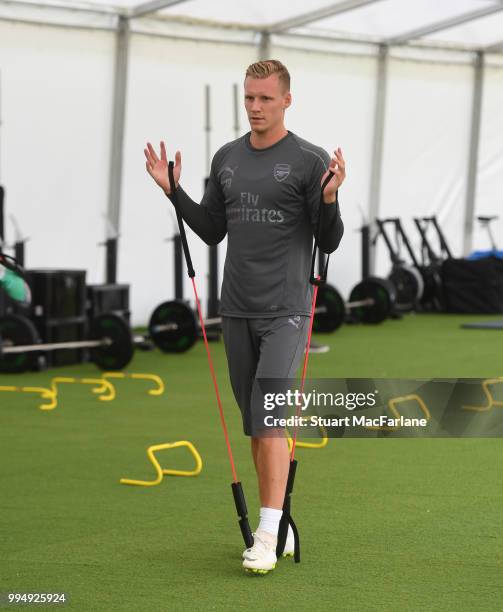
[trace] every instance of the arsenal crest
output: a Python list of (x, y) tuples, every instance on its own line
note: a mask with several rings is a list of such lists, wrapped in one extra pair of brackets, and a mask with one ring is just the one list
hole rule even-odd
[(289, 175), (292, 167), (288, 164), (275, 164), (273, 171), (273, 175), (276, 181), (281, 182), (285, 180)]

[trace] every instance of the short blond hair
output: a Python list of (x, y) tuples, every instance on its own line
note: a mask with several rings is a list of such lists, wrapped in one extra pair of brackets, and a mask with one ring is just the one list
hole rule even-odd
[(286, 67), (278, 60), (264, 60), (251, 64), (246, 71), (245, 79), (248, 77), (256, 79), (264, 79), (274, 74), (277, 74), (279, 82), (284, 86), (285, 91), (290, 91), (290, 75)]

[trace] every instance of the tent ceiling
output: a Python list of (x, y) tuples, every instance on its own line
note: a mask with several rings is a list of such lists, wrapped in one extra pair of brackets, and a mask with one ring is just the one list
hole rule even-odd
[(386, 0), (311, 0), (307, 3), (303, 0), (174, 0), (20, 0), (0, 0), (0, 19), (14, 19), (64, 24), (64, 14), (68, 15), (68, 25), (75, 25), (75, 15), (81, 15), (80, 26), (85, 27), (85, 15), (91, 15), (88, 27), (94, 27), (98, 15), (116, 16), (123, 15), (134, 19), (199, 25), (283, 34), (296, 34), (316, 38), (390, 44), (430, 44), (438, 47), (499, 51), (503, 51), (503, 0)]

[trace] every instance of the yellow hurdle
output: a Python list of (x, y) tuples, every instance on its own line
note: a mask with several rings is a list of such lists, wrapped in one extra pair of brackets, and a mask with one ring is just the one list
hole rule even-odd
[(40, 394), (42, 400), (50, 400), (50, 404), (40, 404), (39, 408), (42, 410), (46, 409), (46, 406), (50, 406), (55, 400), (54, 392), (50, 389), (41, 387), (28, 387), (30, 386), (20, 388), (15, 386), (0, 386), (0, 392), (11, 392), (32, 393), (36, 393)]
[[(147, 452), (148, 457), (154, 468), (157, 476), (155, 480), (149, 481), (138, 480), (123, 478), (120, 479), (120, 483), (124, 484), (140, 486), (155, 486), (162, 482), (164, 475), (183, 476), (189, 477), (196, 476), (201, 472), (203, 464), (200, 455), (192, 443), (188, 441), (176, 441), (178, 442), (159, 444), (148, 447)], [(154, 453), (158, 451), (176, 448), (183, 446), (187, 447), (195, 460), (196, 465), (195, 469), (190, 471), (169, 469), (163, 469), (156, 458)]]
[[(116, 398), (116, 394), (115, 387), (108, 381), (102, 378), (97, 379), (93, 378), (85, 378), (77, 381), (83, 384), (98, 385), (91, 391), (96, 394), (100, 394), (98, 399), (101, 401), (111, 401)], [(104, 394), (108, 391), (108, 395)]]
[[(322, 436), (320, 442), (311, 443), (309, 442), (305, 442), (297, 440), (296, 443), (296, 447), (305, 448), (316, 449), (320, 449), (326, 447), (329, 439), (326, 433), (326, 429), (322, 426), (321, 426), (318, 428)], [(291, 452), (293, 444), (292, 438), (288, 434), (287, 438), (288, 442), (289, 450)]]
[(58, 390), (57, 385), (63, 383), (68, 384), (75, 383), (76, 379), (72, 377), (52, 377), (50, 385), (53, 392), (53, 401), (49, 404), (40, 407), (41, 410), (47, 411), (52, 410), (56, 408), (58, 404)]
[(45, 411), (50, 411), (55, 409), (58, 405), (58, 386), (62, 384), (78, 384), (93, 385), (92, 392), (97, 395), (100, 401), (113, 401), (116, 397), (116, 391), (114, 386), (107, 378), (120, 379), (128, 377), (133, 379), (150, 381), (155, 383), (156, 387), (148, 390), (148, 394), (154, 396), (161, 395), (165, 392), (165, 387), (161, 378), (157, 374), (141, 373), (133, 373), (129, 374), (120, 372), (106, 372), (99, 378), (84, 378), (80, 379), (73, 377), (52, 377), (50, 384), (50, 388), (34, 387), (0, 386), (0, 392), (16, 392), (39, 393), (42, 399), (49, 402), (39, 405), (39, 409)]
[(462, 408), (463, 410), (480, 412), (485, 412), (490, 410), (494, 407), (503, 407), (503, 400), (495, 400), (492, 395), (489, 389), (489, 386), (503, 383), (503, 378), (498, 378), (487, 379), (482, 382), (482, 387), (483, 391), (487, 398), (488, 402), (486, 406), (481, 406), (463, 405)]
[(92, 393), (99, 394), (99, 401), (112, 401), (116, 396), (115, 388), (110, 382), (101, 378), (89, 378), (79, 379), (72, 377), (53, 377), (51, 380), (52, 400), (50, 404), (40, 406), (40, 409), (46, 411), (55, 409), (58, 404), (58, 385), (65, 384), (80, 384), (93, 385)]
[(145, 373), (135, 373), (113, 372), (105, 372), (102, 376), (102, 378), (108, 378), (123, 379), (127, 377), (137, 380), (147, 380), (156, 383), (157, 387), (153, 389), (148, 389), (148, 394), (154, 396), (162, 395), (165, 390), (165, 386), (163, 381), (160, 376), (155, 374)]
[[(394, 419), (399, 419), (401, 415), (396, 406), (397, 404), (405, 402), (413, 401), (417, 402), (427, 421), (431, 420), (431, 415), (423, 399), (418, 394), (409, 394), (409, 395), (392, 398), (388, 401), (388, 406), (391, 413), (392, 411)], [(395, 426), (386, 426), (365, 426), (365, 428), (370, 430), (393, 431), (400, 429), (401, 425)]]

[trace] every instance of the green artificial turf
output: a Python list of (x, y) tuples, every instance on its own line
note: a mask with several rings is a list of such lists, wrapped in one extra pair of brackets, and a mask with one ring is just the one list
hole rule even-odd
[[(71, 600), (65, 609), (92, 611), (242, 610), (445, 611), (501, 609), (503, 596), (501, 537), (501, 439), (334, 439), (322, 450), (300, 449), (293, 513), (302, 535), (302, 563), (282, 559), (272, 575), (251, 578), (241, 570), (242, 544), (230, 488), (232, 479), (202, 343), (183, 355), (138, 352), (127, 371), (159, 373), (167, 385), (164, 396), (147, 396), (148, 382), (128, 380), (116, 381), (117, 398), (112, 402), (99, 401), (88, 385), (62, 385), (57, 409), (45, 412), (38, 409), (39, 399), (33, 394), (0, 392), (0, 506), (1, 518), (0, 591), (67, 592)], [(330, 353), (310, 356), (310, 377), (490, 377), (503, 375), (502, 353), (503, 333), (459, 329), (459, 323), (484, 317), (413, 315), (375, 327), (345, 326), (334, 335), (315, 338), (331, 345)], [(203, 472), (196, 478), (166, 477), (159, 486), (144, 488), (119, 485), (120, 477), (151, 479), (155, 476), (145, 452), (149, 445), (186, 439), (194, 443), (204, 460)], [(223, 344), (211, 344), (239, 475), (246, 493), (253, 529), (258, 513), (257, 488), (249, 453), (228, 381)], [(52, 375), (96, 376), (96, 368), (88, 364), (45, 372), (0, 377), (0, 385), (48, 386)], [(162, 466), (189, 470), (193, 462), (185, 448), (158, 453)]]

